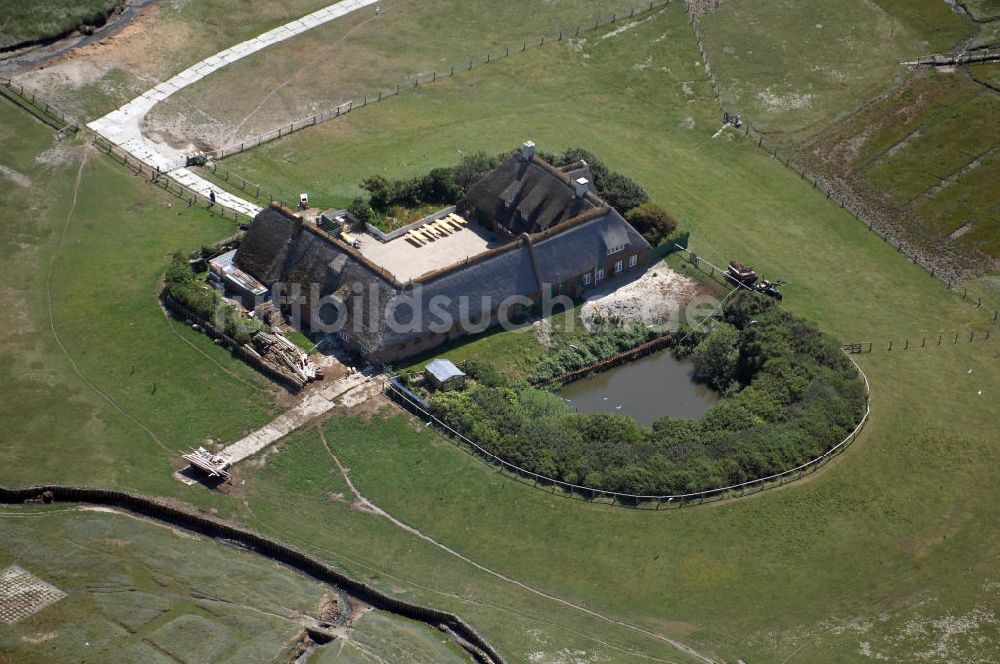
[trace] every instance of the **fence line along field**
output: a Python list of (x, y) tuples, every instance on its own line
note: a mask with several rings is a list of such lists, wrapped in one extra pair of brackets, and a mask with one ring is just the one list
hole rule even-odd
[[(169, 473), (175, 454), (200, 444), (235, 441), (290, 407), (287, 400), (223, 349), (162, 314), (155, 297), (172, 253), (212, 243), (235, 232), (237, 223), (189, 208), (73, 138), (62, 140), (21, 110), (0, 99), (0, 201), (6, 211), (0, 243), (0, 417), (5, 425), (0, 484), (17, 486), (46, 481), (124, 488), (185, 502), (293, 545), (392, 595), (453, 611), (482, 631), (512, 661), (696, 662), (661, 639), (675, 639), (720, 662), (991, 661), (997, 638), (998, 585), (996, 479), (1000, 381), (995, 343), (958, 343), (928, 352), (872, 352), (855, 356), (872, 385), (872, 416), (852, 449), (800, 483), (750, 497), (678, 510), (636, 511), (565, 499), (503, 476), (380, 401), (334, 412), (321, 423), (329, 451), (314, 428), (300, 430), (236, 470), (231, 484), (216, 492), (181, 485)], [(457, 151), (496, 154), (530, 137), (549, 152), (582, 144), (639, 182), (691, 232), (693, 245), (706, 256), (747, 261), (786, 281), (784, 306), (845, 343), (993, 329), (992, 309), (971, 307), (797, 175), (733, 131), (717, 135), (721, 117), (680, 2), (579, 41), (557, 43), (403, 93), (391, 100), (226, 160), (238, 175), (277, 191), (307, 192), (323, 205), (348, 204), (370, 174), (401, 178), (456, 163)], [(67, 638), (82, 657), (86, 642), (139, 641), (113, 619), (141, 621), (167, 649), (194, 643), (193, 659), (215, 659), (235, 633), (268, 633), (266, 648), (285, 643), (287, 622), (246, 608), (314, 607), (315, 587), (236, 598), (230, 606), (192, 595), (180, 572), (203, 573), (170, 554), (183, 546), (254, 593), (273, 575), (233, 550), (216, 559), (203, 545), (121, 517), (76, 514), (46, 531), (24, 516), (2, 517), (0, 568), (17, 565), (68, 594), (23, 622), (2, 649), (29, 661)], [(25, 84), (86, 117), (100, 116), (186, 65), (325, 4), (305, 2), (260, 5), (223, 1), (164, 4), (123, 38), (26, 75)], [(926, 3), (886, 3), (887, 13), (843, 44), (851, 61), (876, 57), (872, 72), (851, 65), (842, 100), (818, 91), (800, 119), (775, 109), (771, 130), (816, 128), (893, 83), (894, 71), (871, 44), (897, 29), (889, 55), (923, 55), (918, 41), (949, 43), (938, 30), (913, 37)], [(256, 93), (231, 116), (191, 121), (233, 128), (295, 68), (287, 56), (272, 63), (275, 79), (259, 88), (219, 79), (219, 89), (189, 90), (222, 106), (234, 89)], [(75, 580), (59, 570), (91, 560), (97, 581), (134, 586), (153, 607), (167, 604), (158, 623), (110, 585), (83, 590), (87, 569)], [(356, 504), (331, 452), (370, 503), (464, 557), (456, 557)], [(392, 68), (408, 43), (372, 24), (352, 34), (369, 36), (362, 54), (384, 51)], [(438, 14), (410, 22), (413, 36), (442, 35), (450, 12), (470, 20), (462, 3), (440, 1)], [(494, 335), (468, 340), (461, 354), (517, 354), (517, 337)], [(723, 2), (701, 21), (710, 59), (715, 58), (711, 23), (751, 4)], [(412, 649), (409, 624), (391, 630), (373, 622), (368, 635)], [(346, 61), (317, 55), (312, 76), (349, 77)], [(793, 86), (771, 90), (783, 104), (811, 92)], [(779, 17), (792, 35), (807, 15), (803, 9)], [(423, 11), (385, 3), (385, 18)], [(916, 176), (898, 151), (900, 182)], [(845, 21), (867, 16), (839, 3)], [(726, 98), (724, 65), (712, 62)], [(298, 77), (281, 91), (308, 91)], [(262, 106), (282, 110), (278, 93)], [(736, 50), (732, 67), (751, 57)], [(824, 58), (841, 57), (831, 42)]]

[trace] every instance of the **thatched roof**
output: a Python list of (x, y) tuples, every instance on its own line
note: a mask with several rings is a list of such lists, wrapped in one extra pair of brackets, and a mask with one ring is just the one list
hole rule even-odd
[[(403, 285), (342, 243), (302, 223), (301, 219), (287, 210), (271, 207), (260, 212), (251, 225), (235, 257), (235, 264), (270, 287), (277, 283), (298, 284), (304, 293), (310, 293), (310, 284), (317, 284), (320, 296), (332, 296), (344, 304), (343, 328), (368, 354), (397, 347), (430, 332), (444, 333), (461, 321), (476, 323), (490, 316), (504, 302), (518, 295), (535, 300), (544, 289), (577, 277), (606, 261), (608, 248), (624, 245), (630, 254), (650, 247), (643, 238), (613, 208), (592, 206), (588, 211), (540, 233), (524, 236), (508, 244)], [(333, 322), (334, 307), (326, 307), (324, 321)]]
[(467, 202), (480, 216), (495, 221), (515, 235), (525, 232), (537, 233), (604, 204), (592, 191), (582, 198), (576, 197), (574, 179), (581, 177), (590, 178), (590, 170), (583, 161), (572, 164), (566, 173), (535, 156), (527, 160), (518, 152), (510, 156), (490, 174), (470, 188)]

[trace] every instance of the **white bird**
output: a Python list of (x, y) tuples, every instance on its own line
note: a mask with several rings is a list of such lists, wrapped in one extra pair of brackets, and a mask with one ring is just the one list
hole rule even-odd
[(972, 373), (973, 369), (970, 368), (967, 373), (970, 374)]
[(978, 390), (977, 395), (981, 396), (982, 394), (982, 390)]

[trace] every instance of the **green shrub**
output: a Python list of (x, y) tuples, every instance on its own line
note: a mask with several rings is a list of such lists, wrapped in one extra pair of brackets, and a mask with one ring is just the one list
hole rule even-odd
[(647, 241), (652, 246), (656, 246), (672, 235), (677, 228), (677, 220), (670, 215), (665, 209), (658, 205), (647, 202), (628, 210), (624, 217)]
[[(843, 439), (861, 417), (866, 403), (863, 382), (833, 341), (755, 293), (736, 293), (723, 309), (724, 322), (710, 332), (691, 333), (683, 346), (713, 383), (728, 387), (722, 400), (697, 421), (664, 417), (648, 428), (621, 414), (577, 414), (557, 395), (508, 378), (484, 362), (468, 362), (464, 368), (477, 382), (466, 391), (436, 394), (430, 403), (434, 414), (503, 459), (547, 477), (599, 489), (638, 494), (675, 494), (711, 489), (774, 474), (813, 458)], [(554, 352), (537, 366), (531, 380), (554, 377), (645, 341), (648, 330), (629, 328), (609, 332)]]

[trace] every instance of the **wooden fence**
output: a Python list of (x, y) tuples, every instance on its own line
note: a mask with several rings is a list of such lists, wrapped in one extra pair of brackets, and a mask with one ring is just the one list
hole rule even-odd
[(37, 96), (33, 91), (27, 90), (20, 84), (7, 79), (0, 78), (0, 95), (8, 99), (58, 131), (78, 131), (75, 121), (53, 105)]
[(95, 134), (92, 143), (100, 150), (131, 171), (134, 175), (145, 178), (151, 185), (156, 186), (186, 203), (188, 207), (203, 207), (207, 210), (226, 219), (231, 219), (236, 222), (251, 222), (252, 218), (243, 213), (212, 200), (208, 197), (175, 181), (167, 174), (162, 172), (157, 168), (137, 158), (103, 138)]
[(547, 44), (560, 43), (622, 20), (634, 18), (671, 4), (675, 0), (652, 0), (638, 8), (633, 7), (596, 18), (592, 24), (580, 24), (571, 30), (562, 30), (528, 40), (520, 40), (512, 46), (506, 46), (479, 56), (470, 56), (468, 60), (457, 65), (453, 64), (441, 70), (417, 75), (393, 85), (375, 90), (356, 99), (347, 100), (332, 106), (329, 110), (314, 114), (222, 148), (204, 153), (208, 157), (215, 159), (224, 159), (296, 132), (349, 114), (354, 110), (376, 104), (407, 91), (470, 71), (480, 66), (493, 63)]
[(669, 347), (673, 339), (673, 335), (668, 333), (634, 348), (624, 351), (604, 360), (600, 360), (589, 365), (537, 383), (533, 386), (540, 388), (559, 383), (568, 383), (585, 377), (591, 374), (605, 371)]
[[(870, 231), (879, 235), (882, 239), (910, 261), (947, 285), (949, 290), (955, 290), (954, 279), (942, 273), (929, 261), (921, 259), (917, 252), (908, 246), (902, 239), (894, 237), (887, 231), (880, 230), (874, 221), (857, 201), (835, 190), (824, 179), (811, 174), (778, 147), (770, 143), (767, 133), (754, 128), (749, 122), (743, 121), (741, 127), (732, 129), (742, 133), (768, 155), (794, 172), (815, 189), (823, 193), (827, 199), (832, 201), (850, 213)], [(698, 17), (691, 9), (689, 0), (686, 0), (689, 16), (695, 36), (696, 42), (705, 65), (706, 73), (718, 101), (724, 117), (735, 117), (736, 113), (728, 109), (722, 94), (722, 90), (711, 67), (703, 40)], [(980, 295), (971, 295), (963, 288), (963, 300), (976, 303), (976, 308), (982, 308), (984, 298)], [(887, 99), (892, 91), (879, 95), (878, 100)], [(989, 54), (999, 58), (1000, 54)], [(973, 60), (962, 60), (964, 64)]]

